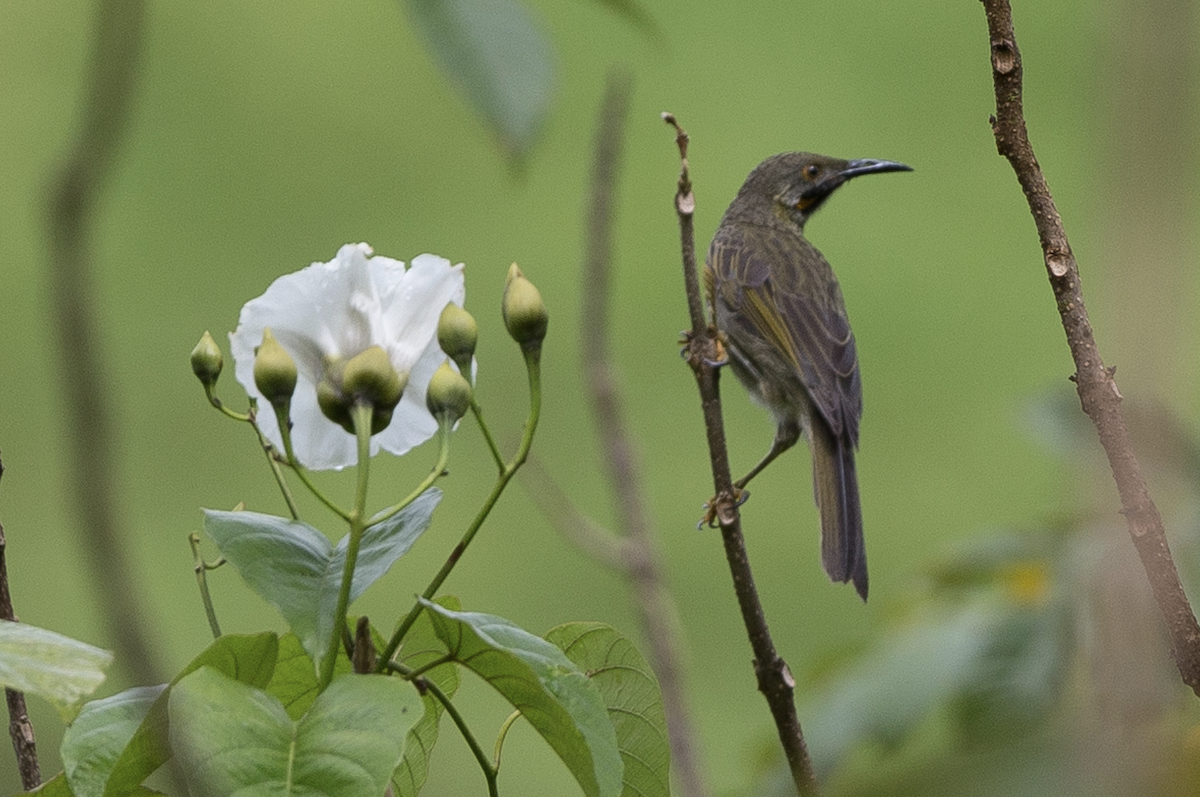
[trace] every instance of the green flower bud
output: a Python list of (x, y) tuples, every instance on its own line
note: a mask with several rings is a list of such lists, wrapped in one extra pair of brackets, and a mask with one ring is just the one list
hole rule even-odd
[(212, 388), (216, 383), (223, 367), (223, 354), (208, 331), (206, 331), (191, 353), (190, 360), (193, 372), (206, 388)]
[(451, 422), (457, 422), (467, 411), (470, 407), (472, 396), (471, 386), (463, 376), (450, 367), (449, 362), (444, 362), (433, 375), (428, 386), (426, 396), (426, 405), (432, 415), (439, 419), (446, 415)]
[(439, 344), (443, 352), (455, 362), (460, 372), (469, 379), (472, 369), (472, 361), (478, 337), (478, 326), (472, 315), (464, 309), (453, 303), (448, 303), (441, 313), (437, 332)]
[(344, 391), (357, 399), (372, 404), (377, 410), (392, 410), (401, 399), (408, 380), (408, 374), (401, 375), (393, 366), (390, 359), (382, 347), (374, 345), (356, 355), (347, 362), (342, 377), (342, 386)]
[(526, 351), (540, 348), (547, 331), (548, 321), (548, 313), (539, 291), (522, 273), (516, 263), (513, 263), (508, 272), (503, 298), (502, 308), (504, 320), (509, 333)]
[(323, 414), (351, 434), (355, 434), (351, 409), (357, 403), (369, 404), (372, 408), (371, 435), (377, 434), (387, 428), (392, 418), (394, 409), (402, 397), (408, 376), (397, 373), (385, 351), (379, 346), (372, 346), (347, 361), (339, 360), (327, 362), (324, 377), (317, 383), (317, 401)]
[(318, 406), (327, 418), (340, 426), (350, 434), (354, 434), (353, 422), (350, 411), (353, 401), (342, 389), (343, 374), (345, 365), (344, 359), (326, 363), (324, 375), (316, 386)]
[(291, 356), (275, 338), (269, 328), (264, 328), (262, 342), (256, 350), (253, 371), (255, 384), (263, 396), (274, 406), (290, 401), (297, 383), (297, 367)]

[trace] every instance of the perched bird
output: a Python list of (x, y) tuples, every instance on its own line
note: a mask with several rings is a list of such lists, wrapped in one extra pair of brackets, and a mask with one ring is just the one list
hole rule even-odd
[(735, 485), (739, 490), (804, 433), (812, 451), (814, 494), (821, 518), (821, 549), (823, 569), (834, 582), (852, 581), (864, 602), (869, 588), (855, 460), (862, 406), (861, 382), (855, 344), (838, 282), (827, 260), (804, 236), (804, 224), (835, 190), (854, 176), (912, 170), (904, 164), (878, 160), (845, 160), (799, 152), (779, 154), (763, 161), (750, 174), (725, 213), (709, 249), (704, 275), (711, 307), (733, 371), (754, 399), (772, 412), (778, 427), (769, 453)]

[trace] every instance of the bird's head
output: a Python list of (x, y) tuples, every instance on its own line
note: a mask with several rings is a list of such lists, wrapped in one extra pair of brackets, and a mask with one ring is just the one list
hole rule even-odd
[(911, 167), (894, 161), (867, 159), (845, 160), (809, 153), (791, 152), (773, 156), (763, 161), (751, 172), (739, 193), (739, 198), (745, 197), (748, 203), (770, 203), (774, 212), (803, 228), (805, 222), (833, 192), (851, 178), (863, 175), (899, 171), (912, 171)]

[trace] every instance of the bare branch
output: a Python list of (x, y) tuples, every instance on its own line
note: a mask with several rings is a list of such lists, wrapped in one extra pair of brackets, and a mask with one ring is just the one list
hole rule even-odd
[(115, 634), (121, 661), (141, 683), (157, 683), (154, 651), (146, 639), (144, 624), (116, 516), (115, 452), (110, 392), (94, 307), (90, 221), (124, 133), (131, 110), (146, 12), (143, 0), (103, 0), (98, 4), (90, 65), (78, 135), (52, 183), (49, 210), (50, 238), (49, 271), (63, 375), (61, 394), (65, 398), (72, 482), (82, 542), (110, 630)]
[[(23, 692), (6, 687), (5, 692), (9, 718), (9, 731), (24, 791), (30, 791), (41, 783), (41, 778), (34, 729), (29, 719)], [(6, 557), (7, 545), (3, 525), (0, 523), (0, 621), (19, 622), (12, 603), (8, 582)], [(5, 471), (0, 461), (0, 478)]]
[(633, 80), (621, 71), (610, 74), (596, 130), (582, 281), (581, 349), (587, 390), (601, 444), (604, 468), (610, 485), (619, 535), (615, 563), (632, 585), (651, 663), (659, 682), (669, 734), (673, 766), (684, 794), (705, 797), (709, 792), (701, 772), (701, 757), (696, 750), (696, 735), (686, 699), (680, 660), (676, 609), (663, 575), (646, 509), (643, 479), (617, 380), (610, 342), (612, 324), (609, 316), (615, 193), (625, 127)]
[(798, 793), (805, 797), (820, 793), (794, 704), (794, 679), (783, 659), (777, 654), (756, 589), (740, 524), (740, 517), (728, 460), (718, 386), (720, 357), (716, 330), (706, 322), (701, 299), (694, 243), (693, 215), (695, 206), (687, 158), (688, 137), (672, 113), (663, 113), (663, 120), (674, 128), (681, 158), (681, 170), (675, 201), (680, 227), (685, 288), (692, 327), (686, 334), (685, 356), (696, 378), (700, 394), (716, 494), (711, 505), (711, 515), (719, 525), (736, 595), (754, 655), (754, 665), (759, 691), (763, 693), (773, 717)]
[(1076, 370), (1073, 376), (1084, 412), (1092, 420), (1111, 467), (1129, 530), (1170, 635), (1174, 659), (1184, 682), (1200, 696), (1200, 628), (1181, 584), (1168, 545), (1160, 513), (1150, 497), (1139, 463), (1132, 451), (1121, 411), (1121, 395), (1114, 378), (1115, 368), (1106, 367), (1100, 357), (1083, 299), (1078, 268), (1061, 220), (1029, 140), (1022, 108), (1022, 63), (1013, 27), (1009, 0), (982, 0), (987, 17), (997, 112), (991, 121), (999, 153), (1010, 162), (1030, 206), (1043, 252), (1045, 264)]

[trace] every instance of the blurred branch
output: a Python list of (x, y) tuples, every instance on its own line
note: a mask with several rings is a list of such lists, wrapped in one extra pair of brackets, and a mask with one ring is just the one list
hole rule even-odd
[(795, 681), (785, 661), (777, 654), (756, 589), (740, 525), (740, 514), (734, 492), (725, 438), (719, 392), (719, 365), (722, 361), (715, 328), (707, 323), (702, 304), (695, 256), (693, 218), (695, 201), (691, 186), (687, 156), (688, 136), (671, 113), (663, 113), (663, 120), (675, 129), (681, 160), (681, 172), (675, 197), (675, 205), (680, 224), (682, 261), (691, 328), (685, 335), (685, 356), (696, 378), (699, 389), (716, 494), (710, 505), (710, 517), (719, 525), (736, 595), (754, 655), (754, 665), (759, 689), (768, 701), (798, 794), (806, 796), (819, 794), (819, 789), (796, 711), (793, 697)]
[[(10, 688), (5, 688), (6, 701), (9, 715), (9, 732), (17, 762), (23, 789), (28, 792), (41, 783), (40, 767), (37, 755), (34, 729), (28, 717), (24, 693)], [(19, 622), (12, 603), (8, 582), (6, 559), (6, 539), (2, 523), (0, 525), (0, 621)], [(5, 470), (0, 460), (0, 478)]]
[(122, 662), (139, 683), (158, 683), (151, 649), (144, 635), (145, 625), (136, 598), (135, 580), (126, 558), (114, 507), (117, 490), (111, 400), (106, 364), (93, 303), (97, 294), (93, 281), (90, 224), (130, 116), (146, 14), (143, 0), (102, 0), (97, 5), (94, 36), (83, 92), (84, 102), (78, 135), (52, 182), (49, 209), (49, 239), (50, 303), (55, 310), (65, 400), (67, 437), (72, 447), (68, 457), (72, 467), (70, 493), (75, 497), (81, 541), (99, 594), (106, 623), (115, 635)]
[(1022, 65), (1015, 38), (1009, 0), (983, 0), (988, 24), (997, 112), (991, 121), (999, 153), (1011, 162), (1035, 220), (1048, 274), (1076, 369), (1073, 378), (1085, 413), (1092, 420), (1113, 472), (1129, 531), (1170, 634), (1175, 662), (1184, 682), (1200, 696), (1200, 628), (1181, 584), (1168, 545), (1160, 513), (1150, 497), (1139, 463), (1131, 449), (1120, 406), (1121, 396), (1114, 378), (1115, 368), (1105, 367), (1098, 350), (1084, 303), (1077, 265), (1060, 218), (1029, 140), (1022, 108)]
[[(588, 397), (595, 417), (621, 541), (607, 558), (631, 583), (649, 651), (649, 657), (661, 689), (674, 768), (684, 794), (704, 797), (708, 794), (695, 748), (695, 733), (682, 684), (675, 606), (667, 588), (645, 508), (644, 484), (614, 373), (610, 336), (612, 324), (609, 314), (611, 290), (614, 196), (633, 79), (625, 72), (610, 73), (596, 129), (582, 281), (581, 349)], [(608, 535), (598, 538), (614, 542)]]

